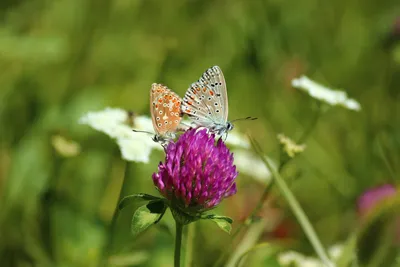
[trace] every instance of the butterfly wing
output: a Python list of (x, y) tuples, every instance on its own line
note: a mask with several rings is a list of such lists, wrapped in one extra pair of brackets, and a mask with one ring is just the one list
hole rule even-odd
[(223, 128), (226, 126), (228, 114), (228, 103), (226, 85), (222, 71), (218, 66), (214, 66), (205, 71), (198, 81), (192, 84), (185, 94), (182, 105), (182, 112), (188, 114), (193, 119), (195, 124), (212, 129), (217, 128)]
[(201, 82), (210, 86), (213, 90), (215, 94), (219, 109), (221, 113), (217, 116), (222, 118), (222, 121), (226, 122), (228, 118), (228, 100), (226, 84), (224, 76), (222, 71), (219, 66), (215, 66), (210, 68), (204, 73), (200, 79), (200, 83)]
[(154, 129), (157, 135), (160, 135), (166, 137), (173, 137), (179, 124), (181, 120), (180, 112), (182, 100), (179, 96), (164, 85), (153, 83), (150, 93), (150, 99), (151, 115)]

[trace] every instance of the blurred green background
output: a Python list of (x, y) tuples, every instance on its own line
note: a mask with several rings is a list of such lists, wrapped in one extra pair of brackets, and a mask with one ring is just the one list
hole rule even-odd
[[(396, 29), (395, 21), (400, 15), (399, 0), (373, 1), (321, 1), (237, 0), (225, 1), (184, 0), (167, 1), (133, 0), (1, 0), (0, 8), (0, 266), (97, 266), (104, 253), (103, 248), (109, 239), (109, 225), (118, 197), (124, 174), (125, 164), (115, 143), (105, 135), (76, 122), (87, 111), (103, 109), (108, 106), (119, 107), (142, 114), (149, 114), (149, 90), (153, 82), (164, 83), (181, 95), (210, 66), (219, 65), (224, 72), (228, 87), (230, 119), (255, 115), (257, 121), (236, 123), (241, 132), (253, 134), (271, 158), (278, 159), (276, 133), (283, 133), (297, 139), (311, 121), (315, 111), (315, 100), (291, 87), (290, 80), (303, 74), (334, 88), (342, 88), (361, 103), (362, 112), (354, 112), (337, 107), (324, 114), (308, 140), (306, 151), (288, 165), (284, 173), (287, 177), (296, 174), (290, 185), (326, 246), (345, 240), (357, 225), (355, 200), (366, 188), (387, 182), (396, 183), (399, 174), (400, 150), (400, 21)], [(129, 226), (133, 208), (123, 211), (112, 234), (112, 245), (108, 250), (115, 257), (113, 263), (118, 266), (173, 266), (173, 237), (165, 230), (173, 226), (170, 214), (160, 226), (152, 228), (138, 237), (131, 237)], [(212, 223), (197, 223), (195, 266), (211, 266), (231, 240)], [(250, 177), (239, 175), (239, 193), (223, 203), (217, 212), (233, 217), (237, 224), (254, 207), (263, 187)], [(281, 197), (274, 191), (273, 213), (266, 211), (265, 218), (274, 220), (274, 214), (279, 213), (285, 223), (284, 236), (287, 246), (311, 254), (312, 249)], [(129, 175), (121, 195), (142, 192), (156, 194), (151, 177), (163, 155), (155, 151), (149, 164), (128, 163)], [(54, 152), (50, 139), (56, 133), (81, 144), (81, 154), (66, 159)], [(244, 266), (268, 266), (267, 257), (260, 251)], [(260, 241), (265, 240), (280, 242), (281, 237), (272, 230), (264, 233)]]

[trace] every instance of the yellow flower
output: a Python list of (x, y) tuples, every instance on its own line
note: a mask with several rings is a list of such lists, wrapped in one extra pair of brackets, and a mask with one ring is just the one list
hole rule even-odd
[(280, 143), (283, 147), (284, 151), (288, 154), (288, 156), (292, 158), (297, 154), (302, 152), (305, 150), (306, 146), (305, 144), (300, 145), (295, 143), (295, 142), (288, 137), (283, 134), (278, 134), (277, 137)]

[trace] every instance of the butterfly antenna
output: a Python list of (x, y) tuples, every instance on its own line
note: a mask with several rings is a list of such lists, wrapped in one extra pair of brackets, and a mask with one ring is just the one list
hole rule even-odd
[(149, 132), (147, 131), (143, 131), (132, 129), (133, 132), (141, 133), (145, 133), (153, 135), (154, 133)]
[(243, 120), (255, 120), (259, 118), (253, 117), (244, 117), (246, 118), (241, 118), (235, 119), (230, 122), (233, 122)]

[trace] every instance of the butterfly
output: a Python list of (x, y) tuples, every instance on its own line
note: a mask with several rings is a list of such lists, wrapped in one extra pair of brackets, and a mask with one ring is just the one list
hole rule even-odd
[[(194, 82), (189, 88), (184, 96), (181, 108), (182, 113), (187, 114), (192, 120), (194, 125), (208, 128), (210, 132), (220, 135), (226, 134), (234, 128), (233, 121), (228, 121), (228, 101), (226, 83), (221, 69), (217, 66), (213, 66), (204, 72), (198, 81)], [(246, 119), (254, 119), (256, 118), (247, 117)]]
[(150, 104), (151, 116), (154, 130), (156, 134), (153, 138), (154, 142), (159, 142), (164, 148), (169, 142), (169, 141), (175, 138), (177, 130), (182, 118), (181, 109), (182, 99), (165, 85), (153, 83), (150, 92)]
[(228, 100), (225, 80), (222, 71), (217, 65), (206, 70), (197, 82), (192, 83), (184, 96), (181, 111), (189, 116), (195, 125), (208, 128), (212, 132), (221, 135), (233, 129), (233, 124), (227, 120), (228, 116)]

